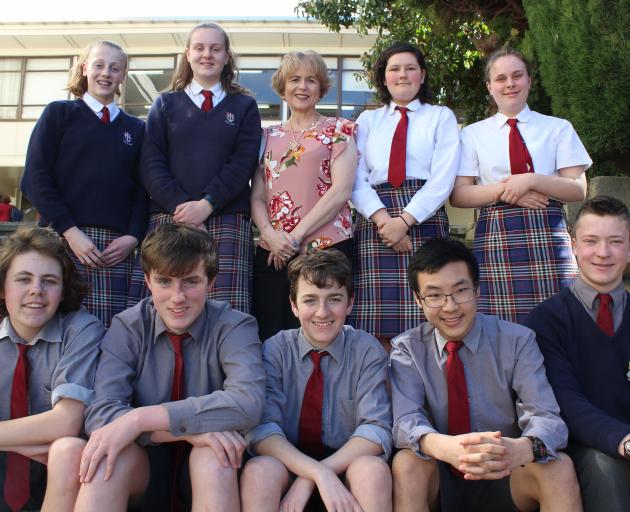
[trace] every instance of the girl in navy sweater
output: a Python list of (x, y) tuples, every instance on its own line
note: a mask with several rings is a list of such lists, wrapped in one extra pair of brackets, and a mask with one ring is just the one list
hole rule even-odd
[(78, 269), (84, 274), (90, 285), (90, 292), (85, 301), (86, 308), (109, 326), (112, 316), (125, 309), (133, 266), (132, 254), (146, 228), (147, 197), (139, 181), (137, 168), (145, 124), (140, 120), (123, 112), (114, 100), (127, 71), (127, 56), (120, 46), (110, 41), (99, 41), (88, 46), (78, 60), (72, 72), (68, 88), (78, 99), (70, 101), (55, 101), (47, 106), (33, 130), (28, 149), (21, 189), (39, 212), (41, 225), (49, 225), (63, 237)]
[[(234, 81), (237, 74), (235, 61), (226, 32), (215, 23), (203, 23), (193, 28), (189, 34), (186, 48), (171, 82), (170, 91), (157, 97), (149, 111), (140, 167), (141, 179), (151, 198), (149, 232), (162, 223), (179, 222), (206, 229), (217, 245), (219, 258), (219, 272), (210, 297), (227, 301), (236, 309), (249, 313), (253, 252), (249, 199), (250, 189), (249, 183), (257, 164), (261, 133), (261, 121), (255, 100)], [(130, 296), (130, 306), (147, 294), (141, 267), (137, 264)]]

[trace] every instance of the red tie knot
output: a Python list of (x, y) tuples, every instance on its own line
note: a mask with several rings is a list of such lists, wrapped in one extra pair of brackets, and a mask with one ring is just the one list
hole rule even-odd
[(463, 346), (463, 342), (461, 341), (452, 341), (452, 340), (447, 342), (445, 348), (449, 355), (458, 352), (461, 347)]
[(612, 298), (610, 294), (598, 294), (597, 297), (602, 305), (605, 307), (609, 305), (612, 301)]
[(328, 351), (317, 351), (313, 350), (310, 352), (310, 356), (315, 367), (319, 367), (322, 356), (323, 357), (328, 355)]
[(213, 96), (213, 95), (211, 91), (209, 90), (202, 90), (201, 93), (207, 101), (208, 100)]
[(508, 119), (507, 122), (510, 127), (516, 127), (518, 123), (518, 119), (514, 118), (510, 118), (512, 119)]
[(407, 107), (397, 106), (395, 109), (400, 111), (402, 117), (406, 117), (408, 109)]
[(101, 122), (104, 124), (109, 124), (110, 120), (110, 115), (109, 110), (107, 106), (104, 106), (101, 110), (100, 112), (102, 113)]
[(27, 351), (31, 346), (32, 345), (22, 344), (17, 344), (19, 352), (19, 357), (23, 357), (25, 356)]
[(183, 341), (191, 335), (188, 333), (178, 334), (172, 333), (167, 331), (167, 334), (173, 346), (174, 350), (178, 353), (182, 353), (182, 347)]

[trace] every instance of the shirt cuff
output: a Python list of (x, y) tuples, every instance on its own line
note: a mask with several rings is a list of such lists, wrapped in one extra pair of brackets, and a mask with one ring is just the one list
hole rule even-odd
[(183, 436), (188, 434), (191, 427), (191, 420), (195, 415), (193, 404), (188, 400), (178, 400), (180, 401), (169, 402), (162, 404), (166, 409), (169, 417), (170, 431), (173, 436)]
[(381, 446), (383, 450), (382, 458), (387, 462), (392, 455), (393, 443), (391, 436), (387, 430), (377, 425), (363, 424), (358, 427), (352, 435), (351, 437), (360, 437)]
[(275, 435), (280, 435), (286, 438), (286, 437), (282, 429), (278, 424), (274, 423), (265, 423), (258, 426), (248, 432), (245, 436), (248, 445), (251, 449), (252, 453), (256, 453), (253, 450), (253, 446), (270, 436)]
[(381, 209), (386, 209), (385, 205), (380, 200), (377, 195), (376, 199), (371, 199), (365, 206), (364, 208), (359, 209), (360, 212), (368, 221), (372, 215), (377, 211)]
[(74, 383), (67, 383), (56, 386), (52, 393), (51, 398), (52, 407), (54, 407), (58, 401), (64, 398), (70, 398), (81, 402), (88, 406), (92, 401), (94, 394), (93, 390)]
[(432, 460), (432, 458), (420, 451), (419, 443), (423, 436), (430, 433), (439, 433), (435, 429), (429, 426), (418, 426), (407, 432), (401, 432), (399, 429), (396, 441), (396, 447), (400, 449), (409, 449), (415, 453), (420, 458), (426, 460)]

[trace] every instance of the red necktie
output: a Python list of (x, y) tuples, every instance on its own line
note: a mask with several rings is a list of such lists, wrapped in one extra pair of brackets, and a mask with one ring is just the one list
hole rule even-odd
[(526, 146), (522, 136), (517, 126), (518, 120), (516, 119), (508, 119), (507, 122), (510, 126), (509, 143), (509, 151), (511, 174), (519, 174), (531, 172), (534, 172), (533, 162), (530, 154)]
[(448, 435), (456, 435), (469, 433), (471, 428), (467, 388), (464, 369), (462, 362), (458, 355), (458, 350), (463, 346), (463, 342), (459, 341), (448, 341), (446, 345), (448, 356), (446, 363), (446, 374), (448, 390)]
[(610, 305), (612, 302), (612, 297), (608, 294), (598, 294), (596, 298), (599, 298), (599, 305), (597, 317), (597, 324), (602, 331), (608, 336), (614, 336), (614, 325), (612, 313)]
[(175, 359), (174, 366), (172, 386), (171, 399), (173, 401), (181, 400), (183, 398), (184, 376), (183, 344), (183, 340), (190, 336), (188, 333), (178, 335), (173, 333), (167, 332), (167, 333), (172, 345)]
[(109, 110), (107, 106), (104, 106), (101, 110), (102, 115), (101, 120), (101, 122), (104, 124), (109, 124), (110, 122), (110, 115)]
[[(174, 354), (174, 365), (171, 396), (171, 401), (177, 401), (184, 398), (184, 370), (183, 347), (183, 340), (190, 336), (188, 333), (180, 334), (176, 334), (166, 331), (172, 345)], [(187, 442), (177, 442), (172, 443), (174, 451), (174, 461), (172, 475), (171, 504), (171, 511), (177, 512), (185, 509), (179, 493), (178, 478), (184, 459)]]
[[(463, 346), (463, 342), (459, 341), (447, 341), (446, 348), (448, 355), (446, 365), (446, 376), (448, 391), (448, 434), (454, 436), (471, 432), (469, 406), (466, 382), (464, 368), (458, 353), (459, 349)], [(457, 476), (463, 478), (463, 473), (451, 466), (452, 473)]]
[(406, 155), (407, 137), (408, 119), (407, 114), (408, 108), (397, 106), (396, 110), (400, 110), (401, 116), (394, 133), (391, 146), (390, 153), (388, 175), (388, 181), (393, 187), (397, 188), (401, 186), (405, 179), (406, 175)]
[(206, 112), (210, 111), (213, 107), (212, 98), (212, 92), (208, 90), (202, 90), (201, 93), (204, 97), (204, 100), (201, 106), (202, 111)]
[[(28, 500), (30, 492), (30, 462), (28, 458), (14, 452), (7, 452), (7, 468), (4, 486), (4, 499), (13, 512), (20, 510)], [(19, 353), (13, 376), (11, 395), (10, 420), (28, 416), (28, 383), (29, 365), (26, 353), (31, 346), (17, 343)]]
[(322, 357), (329, 354), (325, 351), (318, 352), (313, 350), (309, 353), (313, 363), (313, 370), (306, 385), (299, 420), (299, 426), (298, 445), (301, 451), (317, 459), (321, 459), (324, 454), (322, 439), (322, 414), (324, 383), (320, 363)]

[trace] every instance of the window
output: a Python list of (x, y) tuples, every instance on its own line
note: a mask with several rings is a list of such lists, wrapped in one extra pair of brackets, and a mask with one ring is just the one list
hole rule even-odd
[(167, 89), (171, 80), (175, 64), (175, 56), (159, 56), (155, 57), (131, 57), (129, 64), (129, 69), (124, 94), (125, 111), (140, 118), (146, 118), (150, 107), (157, 95)]
[(0, 119), (13, 119), (17, 118), (20, 90), (22, 59), (0, 59)]

